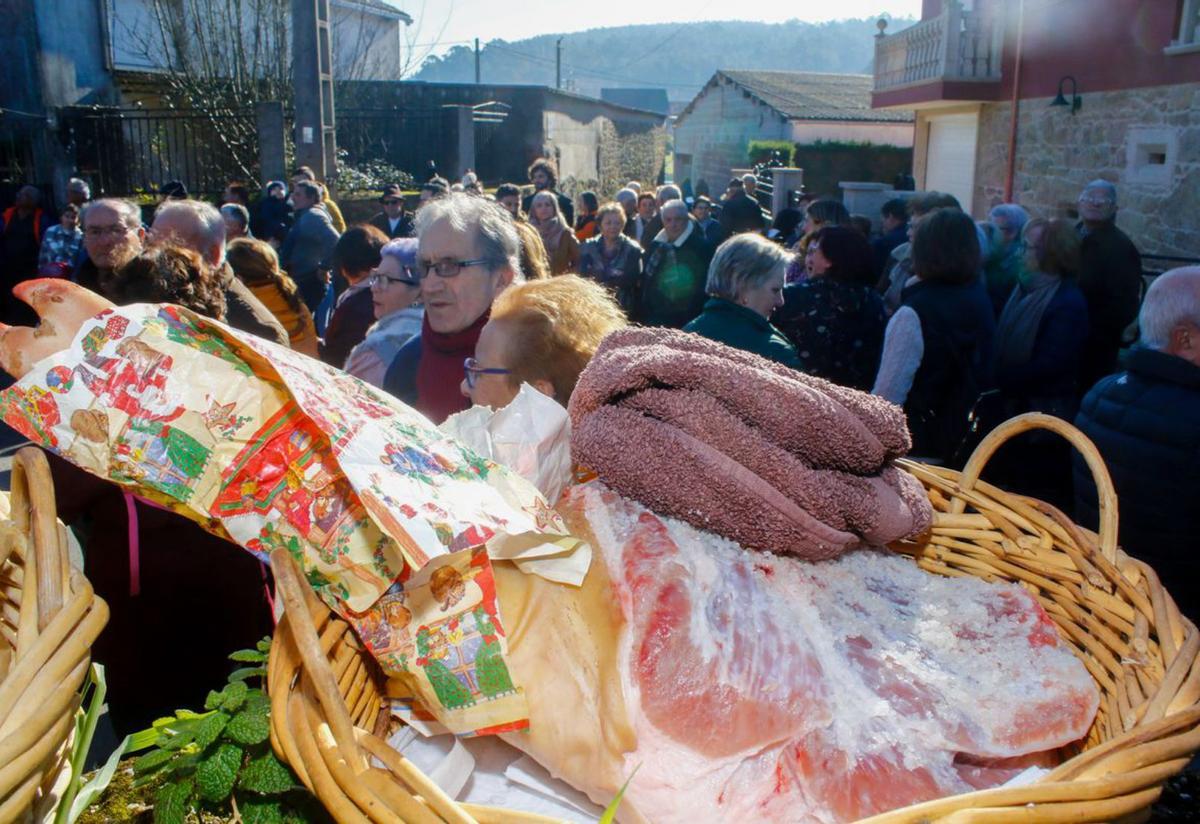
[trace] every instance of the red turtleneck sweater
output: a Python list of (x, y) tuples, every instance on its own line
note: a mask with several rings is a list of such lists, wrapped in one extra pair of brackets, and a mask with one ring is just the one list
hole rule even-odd
[(461, 384), (464, 378), (464, 360), (473, 356), (481, 330), (488, 320), (490, 313), (486, 312), (480, 318), (463, 330), (453, 333), (442, 333), (432, 330), (427, 314), (423, 321), (421, 336), (421, 353), (416, 375), (417, 402), (415, 407), (437, 425), (454, 413), (467, 409), (471, 401), (461, 393)]

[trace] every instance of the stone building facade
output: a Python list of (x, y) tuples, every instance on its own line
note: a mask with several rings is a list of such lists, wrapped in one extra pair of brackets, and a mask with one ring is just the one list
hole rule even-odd
[[(1013, 198), (1034, 214), (1050, 217), (1075, 217), (1078, 193), (1089, 180), (1102, 177), (1118, 186), (1119, 207), (1118, 224), (1137, 241), (1143, 253), (1200, 258), (1200, 83), (1139, 88), (1091, 94), (1073, 117), (1059, 107), (1049, 107), (1050, 97), (1020, 100)], [(983, 216), (991, 206), (1003, 201), (1012, 105), (985, 103), (980, 112), (974, 212)]]
[(800, 72), (719, 70), (677, 119), (674, 132), (674, 177), (678, 182), (707, 183), (710, 192), (722, 193), (733, 169), (747, 166), (750, 140), (784, 140), (800, 144), (829, 141), (909, 147), (913, 141), (912, 114), (904, 111), (875, 111), (870, 108), (870, 75), (840, 75)]
[[(876, 45), (873, 105), (884, 110), (903, 107), (917, 111), (913, 171), (917, 188), (950, 191), (979, 219), (995, 204), (1010, 200), (1041, 216), (1075, 218), (1079, 191), (1090, 180), (1102, 178), (1118, 186), (1118, 223), (1145, 255), (1200, 259), (1200, 3), (1139, 0), (947, 0), (922, 0), (922, 21), (891, 35), (882, 30)], [(1173, 265), (1171, 261), (1149, 262), (1148, 270)]]

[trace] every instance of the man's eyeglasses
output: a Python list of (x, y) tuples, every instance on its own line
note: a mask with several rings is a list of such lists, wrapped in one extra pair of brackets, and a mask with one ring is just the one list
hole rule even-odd
[(368, 284), (370, 288), (385, 291), (389, 287), (391, 283), (399, 283), (408, 286), (419, 287), (420, 283), (419, 279), (413, 277), (414, 274), (409, 267), (404, 267), (404, 271), (411, 277), (403, 278), (391, 277), (377, 270), (372, 272), (368, 278)]
[(418, 261), (417, 267), (420, 278), (424, 279), (432, 272), (443, 278), (453, 278), (460, 274), (461, 269), (473, 266), (486, 264), (490, 262), (483, 258), (464, 260), (445, 259), (434, 262), (422, 260)]
[(465, 380), (468, 389), (474, 389), (477, 383), (479, 375), (489, 374), (500, 375), (507, 375), (512, 374), (512, 370), (501, 368), (488, 368), (480, 367), (477, 361), (473, 357), (465, 359), (464, 364)]
[(1098, 208), (1110, 205), (1113, 202), (1107, 198), (1100, 198), (1079, 196), (1078, 203), (1082, 205), (1087, 205)]
[(99, 239), (106, 236), (115, 238), (127, 235), (131, 228), (124, 224), (117, 224), (109, 226), (94, 226), (88, 227), (84, 230), (84, 234), (88, 237), (94, 239)]
[(385, 205), (393, 205), (400, 204), (404, 201), (398, 199), (390, 198), (381, 200), (381, 203)]

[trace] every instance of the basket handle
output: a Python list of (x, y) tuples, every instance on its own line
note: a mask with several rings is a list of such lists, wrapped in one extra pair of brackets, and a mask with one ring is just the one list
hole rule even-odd
[[(1060, 418), (1042, 413), (1032, 412), (1016, 416), (995, 427), (979, 444), (969, 458), (961, 474), (959, 487), (967, 493), (973, 489), (985, 466), (1000, 446), (1017, 435), (1036, 429), (1045, 429), (1061, 435), (1081, 454), (1092, 474), (1099, 497), (1099, 542), (1101, 551), (1106, 559), (1115, 564), (1118, 533), (1118, 517), (1117, 496), (1109, 473), (1102, 457), (1092, 441), (1074, 425)], [(963, 514), (966, 506), (965, 499), (958, 497), (951, 502), (951, 514)]]
[(337, 680), (322, 649), (311, 613), (306, 602), (306, 588), (310, 587), (287, 549), (280, 547), (271, 552), (270, 559), (278, 590), (283, 596), (284, 610), (288, 618), (287, 624), (317, 699), (324, 711), (337, 747), (356, 774), (364, 771), (367, 765), (361, 749), (357, 742), (349, 712), (338, 688)]
[(21, 532), (31, 536), (37, 582), (38, 632), (42, 631), (62, 608), (64, 575), (68, 561), (58, 531), (55, 492), (48, 462), (41, 448), (29, 446), (18, 451), (12, 464), (11, 483), (11, 506), (12, 518)]

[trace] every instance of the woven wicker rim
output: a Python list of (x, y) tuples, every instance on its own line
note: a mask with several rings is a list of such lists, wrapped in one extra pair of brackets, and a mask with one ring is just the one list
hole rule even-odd
[(36, 816), (48, 813), (57, 801), (52, 790), (62, 771), (69, 768), (69, 742), (81, 689), (88, 669), (90, 648), (107, 621), (108, 609), (81, 573), (69, 567), (65, 529), (56, 520), (55, 498), (48, 464), (42, 450), (28, 446), (17, 453), (12, 466), (11, 521), (0, 525), (0, 647), (11, 656), (0, 690), (0, 822), (13, 821), (32, 813)]
[[(997, 428), (981, 443), (961, 473), (904, 460), (903, 467), (923, 482), (935, 510), (934, 526), (921, 540), (892, 546), (932, 573), (1019, 582), (1037, 597), (1056, 624), (1063, 639), (1085, 664), (1102, 692), (1099, 714), (1079, 751), (1034, 785), (1008, 789), (1000, 788), (947, 797), (872, 817), (869, 824), (937, 822), (1026, 822), (1038, 824), (1112, 820), (1144, 810), (1160, 795), (1163, 781), (1180, 771), (1200, 745), (1200, 633), (1178, 610), (1151, 568), (1117, 548), (1117, 501), (1111, 480), (1096, 447), (1078, 430), (1061, 419), (1035, 413), (1016, 417)], [(341, 824), (405, 821), (419, 824), (553, 821), (543, 816), (454, 802), (383, 740), (388, 721), (381, 674), (350, 628), (318, 601), (285, 550), (277, 550), (271, 557), (286, 612), (274, 635), (269, 664), (273, 746)], [(1031, 429), (1046, 429), (1062, 435), (1083, 455), (1100, 491), (1100, 535), (1081, 529), (1054, 507), (1037, 500), (1009, 493), (978, 480), (986, 463), (1003, 442)]]

